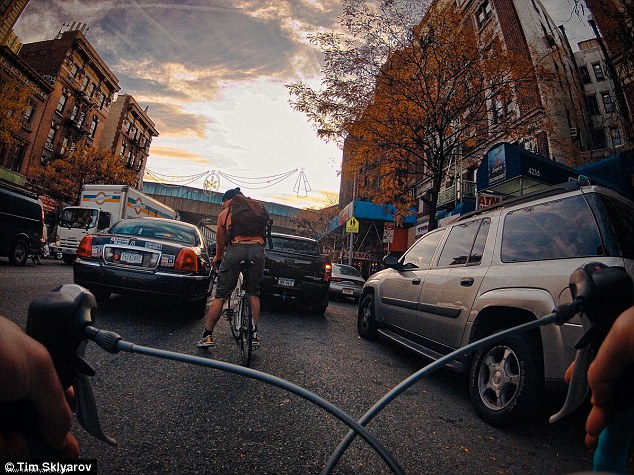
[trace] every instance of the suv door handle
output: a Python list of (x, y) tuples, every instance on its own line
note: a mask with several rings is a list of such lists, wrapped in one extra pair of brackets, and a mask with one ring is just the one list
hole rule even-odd
[(420, 278), (416, 278), (412, 280), (412, 284), (415, 285), (419, 285), (421, 283), (421, 279)]
[(474, 279), (472, 278), (462, 278), (460, 282), (460, 285), (464, 287), (468, 287), (474, 284)]

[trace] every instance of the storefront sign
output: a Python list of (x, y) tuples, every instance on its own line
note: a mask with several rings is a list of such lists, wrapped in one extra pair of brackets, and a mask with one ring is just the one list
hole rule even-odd
[(418, 224), (415, 229), (415, 238), (417, 239), (419, 238), (428, 232), (429, 228), (429, 223), (427, 220), (426, 222)]
[(478, 210), (498, 203), (502, 201), (503, 197), (499, 195), (490, 194), (484, 193), (480, 193), (478, 197)]

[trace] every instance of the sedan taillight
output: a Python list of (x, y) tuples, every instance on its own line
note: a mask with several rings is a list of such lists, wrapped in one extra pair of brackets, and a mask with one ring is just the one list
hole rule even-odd
[(176, 258), (174, 269), (181, 271), (198, 272), (198, 257), (193, 249), (189, 248), (185, 248), (180, 250)]
[(89, 258), (92, 257), (92, 247), (93, 235), (86, 235), (82, 240), (75, 254), (79, 257)]

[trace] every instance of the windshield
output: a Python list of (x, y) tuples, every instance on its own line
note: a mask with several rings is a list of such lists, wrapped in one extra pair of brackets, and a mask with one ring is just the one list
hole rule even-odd
[(355, 268), (350, 266), (340, 265), (335, 265), (333, 270), (337, 272), (338, 274), (357, 277), (362, 277), (359, 271)]
[(176, 221), (167, 221), (147, 219), (129, 219), (120, 221), (110, 228), (110, 234), (145, 237), (146, 238), (166, 240), (189, 246), (198, 246), (195, 228), (190, 227)]
[(60, 226), (70, 228), (91, 228), (95, 226), (97, 222), (98, 211), (94, 209), (76, 208), (65, 208), (60, 220)]

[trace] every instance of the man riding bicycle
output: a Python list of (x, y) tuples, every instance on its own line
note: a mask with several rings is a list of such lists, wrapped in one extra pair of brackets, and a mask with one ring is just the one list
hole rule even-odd
[(215, 293), (206, 316), (204, 332), (197, 346), (202, 349), (213, 345), (213, 331), (221, 315), (224, 304), (235, 288), (241, 271), (241, 261), (249, 261), (253, 263), (247, 269), (243, 276), (244, 280), (243, 286), (249, 296), (254, 328), (252, 346), (255, 350), (259, 345), (257, 326), (260, 314), (260, 284), (264, 271), (264, 250), (265, 236), (262, 230), (240, 221), (242, 215), (232, 210), (237, 201), (250, 200), (243, 195), (238, 187), (225, 192), (222, 198), (222, 210), (218, 216), (216, 240), (216, 253), (213, 260), (214, 268), (220, 263)]

